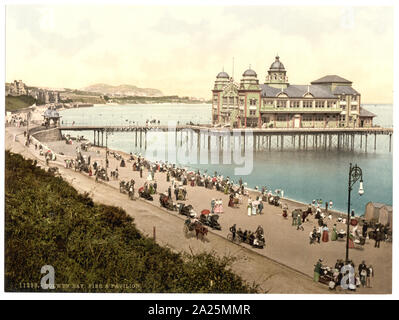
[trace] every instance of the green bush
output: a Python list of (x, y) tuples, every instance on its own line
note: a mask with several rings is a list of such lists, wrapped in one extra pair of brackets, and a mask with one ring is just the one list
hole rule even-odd
[(15, 111), (26, 108), (36, 103), (38, 105), (40, 104), (36, 99), (31, 96), (25, 95), (21, 95), (23, 96), (6, 96), (5, 99), (5, 105), (6, 111)]
[[(179, 254), (158, 245), (151, 239), (143, 236), (136, 228), (132, 219), (123, 209), (97, 204), (86, 194), (80, 194), (64, 180), (37, 167), (33, 161), (23, 159), (20, 155), (6, 152), (5, 167), (5, 291), (43, 291), (39, 288), (27, 288), (20, 284), (32, 283), (40, 284), (42, 265), (52, 265), (55, 269), (56, 292), (185, 292), (242, 293), (257, 292), (257, 287), (246, 283), (230, 270), (232, 260), (205, 253), (197, 255)], [(83, 284), (83, 288), (71, 287), (57, 287), (61, 284)], [(91, 286), (101, 284), (102, 288)]]

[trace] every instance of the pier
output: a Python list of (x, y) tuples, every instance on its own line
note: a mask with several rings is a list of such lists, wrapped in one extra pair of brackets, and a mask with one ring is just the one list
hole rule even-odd
[(202, 141), (209, 149), (211, 145), (211, 138), (213, 137), (221, 148), (228, 147), (229, 143), (233, 143), (232, 137), (238, 137), (239, 143), (245, 150), (248, 143), (250, 143), (254, 151), (263, 151), (275, 149), (283, 150), (286, 148), (301, 150), (332, 150), (332, 149), (353, 151), (357, 149), (368, 151), (370, 138), (373, 142), (372, 149), (377, 150), (378, 141), (377, 136), (389, 136), (389, 152), (392, 152), (392, 142), (393, 128), (372, 127), (366, 128), (260, 128), (242, 129), (213, 127), (209, 126), (187, 125), (168, 126), (164, 125), (144, 126), (102, 126), (80, 125), (62, 125), (57, 128), (61, 131), (92, 131), (94, 136), (93, 143), (96, 146), (103, 146), (108, 134), (118, 132), (129, 132), (134, 134), (134, 140), (135, 146), (146, 149), (147, 145), (147, 134), (150, 132), (165, 132), (174, 133), (176, 145), (182, 145), (183, 141), (193, 144), (195, 138), (199, 147)]

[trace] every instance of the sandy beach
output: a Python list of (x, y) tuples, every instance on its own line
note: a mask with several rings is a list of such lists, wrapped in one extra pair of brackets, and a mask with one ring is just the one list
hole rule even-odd
[[(193, 206), (196, 212), (210, 208), (211, 198), (222, 199), (224, 211), (220, 216), (219, 221), (222, 227), (221, 231), (212, 230), (207, 237), (207, 241), (202, 242), (194, 237), (187, 239), (182, 231), (184, 218), (175, 211), (167, 211), (159, 206), (159, 196), (155, 195), (152, 203), (142, 200), (130, 201), (126, 194), (119, 193), (119, 181), (134, 179), (136, 192), (146, 181), (148, 174), (145, 169), (141, 179), (138, 171), (132, 171), (132, 162), (127, 160), (129, 155), (116, 151), (125, 157), (126, 167), (122, 168), (114, 157), (109, 156), (109, 171), (119, 169), (119, 180), (111, 180), (107, 182), (96, 183), (95, 178), (64, 167), (64, 159), (75, 158), (77, 144), (66, 145), (64, 141), (44, 143), (53, 151), (58, 154), (56, 161), (50, 161), (50, 166), (57, 166), (61, 175), (81, 192), (88, 191), (95, 201), (122, 207), (133, 217), (138, 228), (151, 237), (155, 226), (157, 241), (178, 251), (197, 252), (205, 250), (236, 257), (233, 269), (245, 279), (250, 282), (254, 281), (259, 284), (262, 292), (279, 293), (330, 293), (327, 286), (312, 281), (313, 267), (319, 258), (324, 258), (323, 264), (333, 267), (337, 259), (345, 259), (345, 240), (309, 244), (309, 233), (318, 222), (312, 216), (303, 224), (304, 231), (292, 227), (290, 213), (288, 219), (282, 218), (282, 209), (265, 203), (262, 215), (247, 216), (247, 197), (244, 197), (243, 202), (238, 208), (227, 207), (229, 196), (214, 189), (186, 186), (188, 196), (185, 203)], [(359, 288), (356, 293), (391, 293), (392, 281), (392, 243), (381, 242), (381, 248), (374, 248), (374, 240), (366, 240), (366, 244), (362, 247), (349, 250), (349, 255), (357, 267), (363, 259), (374, 267), (375, 276), (372, 280), (372, 288)], [(264, 249), (254, 249), (245, 244), (237, 245), (230, 242), (226, 239), (229, 232), (229, 227), (234, 224), (244, 229), (255, 231), (258, 225), (262, 225), (265, 231), (266, 245)], [(39, 155), (39, 150), (35, 150), (34, 144), (27, 148), (23, 146), (23, 128), (6, 128), (6, 148), (13, 152), (20, 153), (26, 157), (39, 159), (40, 166), (45, 167), (44, 157)], [(96, 160), (103, 166), (105, 162), (105, 149), (91, 147), (89, 151), (82, 153), (91, 156), (92, 162)], [(158, 192), (166, 192), (171, 182), (166, 182), (166, 174), (157, 172), (155, 176), (158, 186)], [(347, 228), (345, 224), (339, 223), (336, 219), (339, 213), (335, 213), (332, 220), (324, 219), (331, 231), (335, 222), (338, 230)], [(291, 200), (285, 200), (289, 208), (289, 213), (294, 209), (308, 206)], [(250, 196), (254, 199), (257, 193), (250, 190)], [(337, 290), (338, 294), (346, 292)], [(18, 141), (13, 141), (15, 135)]]

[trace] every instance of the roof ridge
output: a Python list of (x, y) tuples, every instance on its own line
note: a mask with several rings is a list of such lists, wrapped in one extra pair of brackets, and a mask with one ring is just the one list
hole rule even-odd
[(317, 82), (324, 83), (335, 82), (348, 83), (352, 83), (352, 81), (350, 81), (338, 75), (334, 74), (332, 75), (327, 75), (320, 78), (311, 82), (312, 83), (319, 83)]

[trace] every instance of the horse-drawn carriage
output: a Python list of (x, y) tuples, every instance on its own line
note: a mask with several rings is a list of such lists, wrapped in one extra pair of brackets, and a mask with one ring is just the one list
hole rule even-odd
[[(376, 240), (392, 242), (392, 230), (388, 227), (383, 226), (379, 225), (375, 225), (377, 226), (373, 226), (377, 229), (375, 230), (369, 231), (368, 234), (369, 239)], [(379, 229), (379, 231), (376, 230)]]
[(143, 187), (139, 188), (138, 192), (140, 197), (141, 197), (147, 200), (152, 201), (153, 201), (153, 198), (150, 193), (149, 190), (145, 190), (145, 189), (146, 188)]
[(360, 237), (355, 237), (354, 241), (353, 239), (354, 244), (360, 246), (364, 246), (366, 241), (366, 240), (367, 239), (362, 236), (358, 236)]
[(319, 282), (320, 282), (329, 286), (331, 288), (329, 289), (334, 289), (337, 283), (338, 274), (339, 274), (338, 270), (334, 269), (332, 269), (329, 267), (322, 266), (320, 272)]
[(279, 206), (280, 204), (280, 197), (278, 196), (270, 196), (268, 200), (268, 202), (270, 205)]
[(234, 238), (232, 233), (228, 234), (227, 238), (229, 241), (237, 243), (237, 244), (244, 243), (248, 244), (255, 248), (263, 249), (265, 245), (265, 241), (264, 234), (262, 233), (255, 233), (248, 231), (242, 232), (241, 233), (239, 229), (238, 233), (237, 231)]
[(120, 193), (128, 193), (129, 191), (129, 183), (124, 181), (123, 179), (122, 181), (120, 181), (119, 185), (119, 189)]
[(99, 170), (98, 169), (96, 176), (99, 179), (101, 179), (105, 181), (109, 181), (109, 178), (107, 174), (105, 169), (103, 168)]
[(202, 210), (201, 213), (200, 218), (200, 222), (203, 224), (208, 226), (212, 228), (212, 229), (221, 230), (221, 226), (218, 221), (219, 217), (218, 215), (214, 214), (210, 214), (210, 211), (208, 210)]
[(160, 200), (160, 205), (165, 208), (169, 210), (177, 210), (177, 206), (173, 203), (172, 199), (168, 197), (168, 195), (164, 193), (161, 193), (160, 195), (159, 202)]
[(178, 203), (178, 206), (177, 206), (179, 214), (186, 215), (184, 216), (190, 217), (194, 217), (196, 215), (194, 211), (193, 210), (193, 206), (191, 205), (186, 205), (183, 203)]
[(190, 232), (195, 232), (196, 236), (196, 237), (198, 240), (200, 235), (202, 241), (203, 240), (204, 240), (208, 232), (208, 230), (200, 221), (196, 220), (192, 221), (190, 218), (186, 219), (184, 223), (183, 231), (185, 234), (187, 238)]

